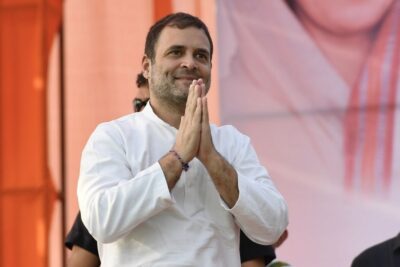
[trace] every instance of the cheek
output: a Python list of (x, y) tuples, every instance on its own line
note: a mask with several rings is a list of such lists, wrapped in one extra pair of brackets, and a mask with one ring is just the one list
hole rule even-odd
[(165, 75), (166, 77), (166, 72), (159, 66), (154, 66), (152, 69), (151, 73), (151, 77), (153, 81), (157, 81), (161, 79), (164, 79)]
[(211, 65), (201, 65), (199, 68), (199, 69), (201, 76), (206, 77), (204, 78), (208, 78), (211, 74)]

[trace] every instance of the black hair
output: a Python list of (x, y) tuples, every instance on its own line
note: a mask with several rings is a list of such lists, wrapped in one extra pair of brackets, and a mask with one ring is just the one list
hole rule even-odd
[(148, 86), (148, 80), (144, 77), (142, 72), (141, 72), (137, 74), (136, 82), (136, 86), (139, 88), (141, 88), (145, 86)]
[(188, 27), (195, 27), (203, 30), (207, 37), (209, 41), (210, 45), (210, 59), (212, 58), (213, 48), (213, 43), (208, 29), (206, 25), (199, 18), (183, 12), (175, 13), (166, 16), (155, 23), (150, 29), (148, 33), (146, 38), (145, 49), (145, 54), (153, 63), (155, 58), (155, 46), (162, 31), (166, 26), (175, 27), (180, 29), (184, 29)]

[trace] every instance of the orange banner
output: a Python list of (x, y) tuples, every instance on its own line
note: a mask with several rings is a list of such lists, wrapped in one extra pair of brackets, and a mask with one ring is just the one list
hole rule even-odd
[(27, 2), (17, 1), (2, 1), (0, 7), (0, 140), (0, 241), (2, 245), (0, 251), (0, 266), (48, 266), (48, 237), (51, 216), (56, 198), (56, 193), (47, 167), (47, 142), (46, 77), (49, 53), (51, 44), (58, 29), (61, 17), (61, 1), (32, 1)]

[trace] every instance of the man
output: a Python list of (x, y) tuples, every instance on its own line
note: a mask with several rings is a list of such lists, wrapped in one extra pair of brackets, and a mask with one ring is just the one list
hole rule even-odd
[(140, 73), (137, 76), (136, 81), (136, 85), (138, 89), (138, 91), (134, 99), (133, 100), (133, 108), (135, 112), (138, 112), (142, 110), (147, 103), (149, 99), (148, 81), (147, 80), (143, 75), (144, 74)]
[(70, 267), (100, 267), (100, 260), (98, 255), (97, 242), (89, 233), (86, 228), (83, 224), (81, 218), (80, 214), (79, 212), (72, 227), (66, 238), (65, 242), (65, 246), (71, 250), (71, 253), (68, 259), (67, 266)]
[(388, 267), (396, 267), (400, 266), (400, 232), (397, 236), (375, 245), (369, 248), (364, 251), (353, 260), (351, 267), (379, 267), (383, 266)]
[(152, 26), (147, 36), (143, 66), (144, 76), (149, 80), (150, 102), (142, 112), (128, 115), (117, 120), (99, 125), (90, 138), (82, 154), (80, 178), (78, 184), (78, 198), (83, 222), (90, 232), (99, 242), (99, 250), (102, 266), (240, 266), (239, 243), (239, 226), (252, 240), (262, 244), (273, 244), (287, 227), (287, 208), (286, 203), (269, 178), (266, 169), (260, 165), (248, 138), (231, 127), (216, 127), (209, 124), (206, 94), (210, 85), (212, 41), (207, 28), (198, 18), (182, 13), (167, 16)]
[[(82, 222), (80, 213), (78, 213), (73, 225), (66, 238), (65, 243), (66, 247), (71, 250), (71, 254), (68, 260), (68, 267), (100, 267), (100, 261), (97, 246), (97, 242), (90, 234)], [(265, 266), (275, 259), (275, 252), (273, 248), (280, 244), (274, 244), (274, 246), (265, 246), (256, 244), (250, 240), (241, 232), (240, 237), (240, 251), (242, 267), (261, 267)], [(141, 111), (147, 103), (149, 99), (148, 81), (140, 72), (136, 79), (136, 83), (138, 90), (136, 96), (133, 100), (133, 108), (135, 112)], [(286, 239), (285, 232), (280, 239)]]

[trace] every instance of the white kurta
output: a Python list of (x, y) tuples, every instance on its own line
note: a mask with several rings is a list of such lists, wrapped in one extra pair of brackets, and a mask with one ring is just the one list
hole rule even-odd
[(221, 199), (212, 181), (203, 165), (197, 159), (191, 160), (189, 170), (183, 173), (170, 194), (164, 174), (158, 162), (172, 147), (175, 141), (177, 130), (161, 120), (153, 112), (151, 106), (147, 105), (144, 111), (126, 116), (110, 122), (99, 125), (90, 138), (82, 154), (81, 169), (78, 185), (78, 198), (83, 221), (89, 231), (99, 242), (99, 250), (102, 266), (240, 266), (239, 243), (239, 227), (252, 239), (258, 243), (269, 244), (274, 242), (287, 225), (287, 210), (286, 203), (271, 181), (267, 171), (259, 162), (249, 139), (230, 126), (218, 127), (211, 127), (215, 147), (238, 172), (239, 198), (233, 209), (229, 209)]

